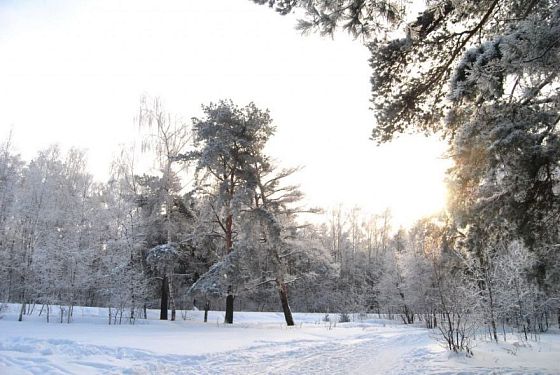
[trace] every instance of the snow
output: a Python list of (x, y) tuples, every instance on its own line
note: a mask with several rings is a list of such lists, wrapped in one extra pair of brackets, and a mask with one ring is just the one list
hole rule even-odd
[(187, 311), (187, 320), (180, 319), (174, 322), (157, 320), (158, 311), (149, 311), (149, 320), (137, 320), (136, 324), (107, 325), (107, 310), (100, 308), (74, 308), (74, 323), (46, 323), (44, 315), (39, 318), (37, 309), (32, 316), (25, 316), (23, 322), (17, 322), (18, 306), (12, 304), (0, 323), (0, 374), (265, 374), (475, 374), (560, 374), (560, 365), (557, 358), (560, 351), (560, 336), (558, 332), (540, 335), (540, 341), (523, 345), (511, 334), (507, 344), (494, 344), (478, 340), (473, 359), (446, 351), (435, 339), (434, 332), (419, 327), (405, 326), (393, 321), (370, 317), (348, 323), (332, 323), (323, 321), (324, 314), (294, 314), (297, 327), (286, 327), (281, 313), (236, 312), (234, 325), (223, 325), (224, 312), (210, 311), (208, 324), (202, 323), (203, 311)]

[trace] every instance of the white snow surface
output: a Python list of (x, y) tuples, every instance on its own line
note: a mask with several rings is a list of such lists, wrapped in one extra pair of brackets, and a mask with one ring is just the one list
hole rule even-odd
[(478, 340), (472, 358), (446, 351), (435, 339), (434, 332), (420, 327), (402, 325), (397, 322), (370, 317), (348, 323), (331, 323), (323, 321), (324, 314), (293, 314), (298, 326), (286, 328), (282, 313), (235, 312), (233, 325), (223, 325), (224, 313), (212, 311), (206, 324), (202, 322), (203, 311), (188, 311), (186, 321), (179, 312), (175, 322), (157, 320), (158, 311), (149, 311), (149, 320), (136, 320), (135, 324), (108, 325), (106, 308), (74, 308), (74, 321), (69, 324), (56, 322), (56, 314), (51, 314), (51, 323), (46, 323), (45, 315), (38, 316), (38, 308), (22, 322), (17, 321), (18, 305), (11, 305), (0, 321), (0, 374), (245, 374), (560, 374), (560, 334), (556, 331), (541, 335), (539, 341), (520, 342), (516, 335), (510, 335), (507, 343), (495, 344)]

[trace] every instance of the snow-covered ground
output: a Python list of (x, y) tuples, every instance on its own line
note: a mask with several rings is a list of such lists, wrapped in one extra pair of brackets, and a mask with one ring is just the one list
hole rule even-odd
[(234, 325), (223, 325), (223, 312), (210, 312), (209, 323), (202, 323), (202, 311), (189, 311), (186, 321), (179, 314), (176, 322), (157, 320), (157, 311), (151, 311), (149, 320), (137, 320), (136, 324), (108, 325), (106, 308), (75, 308), (73, 324), (45, 323), (45, 316), (25, 316), (24, 322), (17, 322), (17, 306), (12, 305), (0, 323), (0, 374), (343, 374), (560, 374), (560, 336), (558, 332), (541, 335), (540, 340), (522, 346), (512, 334), (507, 345), (478, 342), (472, 358), (447, 352), (437, 342), (430, 331), (422, 328), (401, 325), (396, 322), (371, 318), (336, 325), (323, 321), (324, 314), (295, 314), (297, 327), (286, 328), (281, 313), (262, 313), (236, 312)]

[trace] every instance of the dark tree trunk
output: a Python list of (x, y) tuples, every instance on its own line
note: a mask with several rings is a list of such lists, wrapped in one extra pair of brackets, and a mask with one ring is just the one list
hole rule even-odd
[(26, 304), (25, 300), (23, 300), (21, 306), (19, 315), (18, 320), (20, 323), (23, 319), (23, 315), (25, 311)]
[(294, 326), (294, 322), (291, 311), (288, 301), (288, 289), (286, 284), (281, 282), (277, 282), (277, 285), (283, 310), (286, 322), (288, 326)]
[(227, 254), (229, 254), (230, 253), (233, 246), (233, 217), (230, 213), (226, 218), (226, 222), (225, 224), (226, 228), (225, 232), (226, 250)]
[(492, 337), (496, 343), (497, 341), (498, 343), (497, 328), (495, 318), (494, 309), (493, 292), (489, 282), (487, 283), (486, 283), (488, 291), (489, 299), (490, 317), (491, 329)]
[(234, 297), (232, 293), (231, 292), (231, 287), (232, 286), (228, 287), (228, 294), (226, 298), (226, 304), (225, 321), (223, 321), (227, 324), (232, 324), (233, 322), (234, 302)]
[(176, 310), (175, 299), (174, 295), (175, 293), (173, 282), (173, 276), (171, 276), (171, 277), (168, 281), (168, 294), (170, 303), (171, 311), (171, 321), (175, 321), (176, 315)]
[(161, 296), (160, 313), (160, 320), (167, 320), (168, 318), (168, 280), (167, 276), (164, 276), (162, 280)]
[[(226, 218), (225, 229), (226, 253), (228, 254), (232, 251), (233, 243), (233, 214), (228, 214)], [(234, 301), (234, 297), (232, 294), (232, 285), (228, 286), (226, 301), (225, 324), (233, 324)], [(233, 181), (233, 174), (232, 179)]]
[(210, 308), (210, 303), (207, 301), (204, 306), (204, 321), (206, 324), (208, 316), (208, 312)]

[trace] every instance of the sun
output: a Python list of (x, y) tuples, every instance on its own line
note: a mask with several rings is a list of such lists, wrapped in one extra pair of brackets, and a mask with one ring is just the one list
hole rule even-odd
[(398, 226), (409, 227), (421, 218), (435, 214), (445, 209), (448, 193), (445, 181), (446, 173), (452, 163), (443, 156), (447, 146), (438, 139), (421, 136), (409, 136), (399, 139), (387, 152), (391, 155), (386, 155), (392, 163), (387, 163), (382, 170), (387, 176), (387, 183), (382, 194), (386, 197), (387, 207), (391, 209), (394, 220), (394, 224)]
[(452, 163), (444, 157), (447, 147), (445, 143), (434, 137), (428, 138), (421, 135), (411, 135), (401, 137), (390, 143), (376, 147), (372, 147), (368, 155), (362, 156), (363, 164), (355, 167), (352, 188), (346, 189), (348, 199), (371, 213), (378, 213), (388, 208), (391, 212), (393, 228), (410, 227), (421, 218), (435, 214), (444, 210), (447, 202), (446, 173)]

